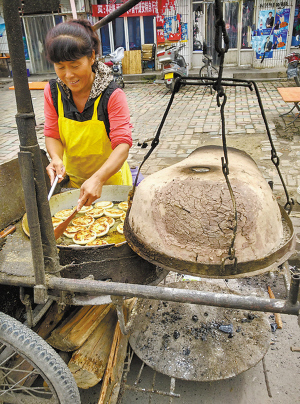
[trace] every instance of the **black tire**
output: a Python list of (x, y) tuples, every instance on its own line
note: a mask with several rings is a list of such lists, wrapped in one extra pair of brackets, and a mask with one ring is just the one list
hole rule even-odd
[(300, 87), (300, 66), (298, 63), (297, 68), (297, 76), (294, 77), (295, 82), (298, 87)]
[(166, 87), (172, 92), (173, 92), (175, 85), (176, 78), (179, 77), (178, 75), (176, 76), (174, 76), (172, 80), (171, 84), (167, 84), (166, 82)]
[[(7, 403), (47, 403), (47, 402), (63, 404), (81, 404), (79, 392), (73, 376), (67, 366), (50, 345), (34, 332), (18, 321), (0, 311), (0, 358), (2, 354), (0, 362), (0, 401)], [(26, 387), (26, 381), (33, 375), (25, 372), (24, 379), (21, 384), (16, 384), (11, 375), (19, 370), (16, 365), (15, 370), (12, 371), (10, 366), (16, 359), (20, 357), (29, 363), (33, 367), (34, 377), (38, 378), (33, 386)], [(42, 378), (47, 383), (46, 387), (42, 382)]]

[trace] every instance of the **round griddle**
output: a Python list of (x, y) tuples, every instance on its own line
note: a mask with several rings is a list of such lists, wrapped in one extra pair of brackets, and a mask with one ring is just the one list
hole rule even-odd
[[(241, 310), (196, 305), (145, 299), (139, 299), (134, 310), (133, 331), (129, 341), (133, 350), (140, 359), (153, 369), (163, 374), (180, 379), (198, 381), (214, 381), (232, 377), (256, 365), (264, 356), (268, 349), (270, 341), (270, 326), (264, 313), (248, 312)], [(194, 290), (206, 290), (220, 293), (224, 292), (228, 293), (228, 289), (212, 283), (197, 281), (183, 281), (168, 285), (168, 287), (183, 288)]]

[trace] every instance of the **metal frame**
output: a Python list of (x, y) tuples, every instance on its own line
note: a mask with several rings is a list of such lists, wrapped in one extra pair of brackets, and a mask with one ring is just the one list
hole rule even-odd
[[(223, 307), (299, 315), (300, 305), (298, 299), (300, 280), (300, 274), (293, 274), (289, 293), (288, 300), (267, 299), (250, 296), (238, 296), (208, 292), (182, 290), (163, 287), (130, 284), (110, 283), (85, 279), (84, 280), (60, 278), (53, 276), (45, 276), (45, 271), (55, 273), (59, 272), (60, 268), (47, 197), (46, 185), (42, 165), (40, 151), (35, 130), (35, 120), (27, 77), (25, 59), (23, 49), (22, 35), (18, 9), (20, 3), (16, 0), (4, 0), (4, 13), (13, 72), (17, 107), (18, 112), (16, 117), (20, 141), (20, 151), (19, 155), (28, 221), (31, 237), (31, 246), (35, 277), (34, 292), (34, 299), (36, 303), (45, 303), (48, 299), (48, 293), (60, 292), (60, 298), (66, 301), (71, 301), (78, 294), (98, 296), (105, 295), (150, 298), (167, 300), (176, 302)], [(121, 323), (125, 332), (125, 322), (120, 315)], [(20, 278), (19, 286), (25, 286)]]

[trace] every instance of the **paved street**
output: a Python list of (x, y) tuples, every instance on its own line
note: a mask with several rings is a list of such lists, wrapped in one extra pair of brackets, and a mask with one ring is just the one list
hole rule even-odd
[[(162, 131), (160, 143), (143, 167), (142, 174), (147, 175), (185, 158), (197, 147), (210, 144), (221, 144), (221, 128), (220, 115), (215, 96), (211, 96), (209, 90), (202, 87), (192, 86), (187, 86), (182, 88), (176, 96)], [(243, 149), (251, 155), (260, 167), (266, 179), (274, 181), (274, 190), (281, 196), (281, 188), (277, 172), (270, 160), (270, 146), (254, 91), (244, 88), (225, 88), (228, 99), (225, 108), (227, 145)], [(259, 82), (258, 85), (275, 146), (281, 160), (280, 165), (284, 179), (292, 195), (296, 196), (296, 190), (300, 183), (300, 162), (298, 157), (300, 153), (300, 146), (298, 140), (298, 128), (293, 123), (286, 132), (283, 119), (278, 116), (291, 108), (291, 104), (286, 104), (278, 94), (277, 87), (294, 85), (293, 81), (282, 80), (282, 81)], [(169, 93), (162, 84), (127, 84), (125, 88), (131, 114), (131, 120), (134, 127), (133, 133), (134, 143), (130, 153), (129, 165), (134, 166), (141, 161), (147, 149), (141, 149), (137, 144), (154, 137), (170, 97)], [(8, 90), (9, 84), (5, 83), (1, 85), (0, 111), (0, 164), (17, 156), (19, 142), (15, 120), (16, 108), (14, 90)], [(32, 96), (37, 126), (37, 134), (40, 146), (44, 149), (43, 128), (43, 91), (37, 90), (31, 92)], [(279, 133), (274, 126), (279, 126)], [(287, 120), (292, 118), (287, 116)]]
[[(261, 361), (254, 367), (232, 379), (210, 383), (198, 383), (182, 381), (177, 381), (175, 393), (181, 393), (181, 398), (172, 400), (174, 404), (189, 404), (200, 403), (211, 404), (219, 402), (226, 404), (249, 404), (255, 401), (260, 404), (293, 404), (299, 401), (299, 353), (290, 351), (291, 346), (299, 346), (299, 330), (296, 317), (283, 315), (284, 328), (271, 335), (272, 345), (266, 356), (266, 373)], [(160, 143), (144, 165), (142, 171), (144, 176), (148, 175), (183, 159), (198, 147), (205, 145), (222, 145), (220, 115), (215, 96), (206, 88), (194, 86), (185, 86), (177, 94), (162, 131)], [(280, 203), (285, 203), (284, 193), (277, 172), (270, 159), (270, 145), (254, 91), (241, 88), (226, 88), (227, 100), (225, 109), (227, 145), (244, 150), (251, 155), (258, 165), (265, 178), (274, 182), (274, 192)], [(288, 111), (293, 105), (283, 102), (276, 87), (294, 86), (294, 81), (278, 80), (279, 81), (257, 82), (273, 139), (280, 161), (281, 171), (290, 195), (296, 199), (297, 195), (297, 188), (300, 184), (300, 129), (297, 121), (286, 129), (284, 120), (278, 116)], [(154, 136), (160, 123), (170, 97), (164, 84), (126, 84), (125, 89), (131, 114), (131, 120), (134, 127), (133, 133), (134, 143), (130, 153), (129, 163), (131, 167), (137, 166), (149, 148), (143, 149), (137, 145)], [(15, 120), (16, 108), (14, 91), (7, 89), (11, 83), (0, 80), (0, 164), (16, 157), (19, 149), (19, 142)], [(36, 127), (39, 144), (44, 149), (43, 128), (43, 91), (31, 91), (36, 119)], [(93, 404), (99, 401), (99, 385), (94, 388), (81, 392), (83, 404)], [(145, 395), (128, 391), (124, 397), (122, 404), (146, 403)], [(299, 206), (296, 202), (293, 218), (296, 235), (300, 234)], [(140, 387), (151, 389), (150, 370), (146, 367), (148, 375), (140, 377)], [(168, 389), (167, 385), (170, 381), (166, 376), (157, 376), (158, 390)], [(168, 397), (154, 395), (151, 404), (162, 404), (171, 402)], [(265, 379), (265, 373), (269, 377), (270, 391), (268, 396)], [(139, 364), (135, 357), (133, 365), (135, 372)], [(133, 375), (129, 374), (128, 382), (133, 382)], [(285, 116), (287, 123), (291, 121), (291, 116)]]

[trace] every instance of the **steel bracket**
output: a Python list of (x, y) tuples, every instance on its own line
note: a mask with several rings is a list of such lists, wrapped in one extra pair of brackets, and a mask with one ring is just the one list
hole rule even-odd
[(43, 285), (37, 285), (35, 286), (34, 287), (34, 302), (37, 304), (44, 304), (47, 302), (48, 298), (47, 288)]

